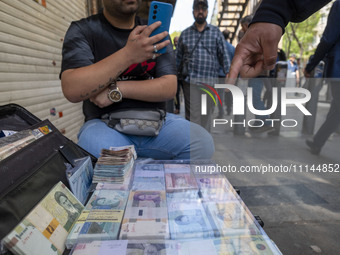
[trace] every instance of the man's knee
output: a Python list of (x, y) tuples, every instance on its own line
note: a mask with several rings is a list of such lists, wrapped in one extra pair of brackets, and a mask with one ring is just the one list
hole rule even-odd
[(193, 159), (211, 159), (215, 151), (214, 142), (212, 137), (209, 132), (208, 132), (202, 127), (196, 124), (192, 123), (191, 127), (190, 138), (191, 142), (190, 153), (190, 158)]
[(124, 135), (110, 128), (103, 122), (95, 120), (91, 120), (82, 127), (78, 136), (78, 144), (87, 151), (94, 155), (95, 157), (99, 157), (102, 149), (108, 149), (111, 147), (116, 147), (128, 145), (132, 144)]

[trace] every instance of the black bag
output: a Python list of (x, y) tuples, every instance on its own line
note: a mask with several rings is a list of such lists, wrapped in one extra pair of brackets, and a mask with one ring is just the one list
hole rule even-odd
[(200, 35), (198, 40), (196, 42), (194, 47), (191, 52), (190, 52), (187, 57), (184, 53), (184, 57), (180, 64), (178, 72), (178, 76), (181, 80), (185, 80), (185, 79), (189, 74), (189, 67), (188, 69), (190, 59), (199, 42), (202, 37), (205, 30), (203, 30), (203, 31)]
[(58, 181), (62, 181), (69, 188), (65, 172), (66, 168), (65, 162), (74, 165), (74, 160), (86, 156), (90, 156), (94, 165), (97, 159), (89, 153), (61, 134), (53, 125), (49, 120), (42, 121), (22, 107), (13, 103), (8, 105), (0, 106), (0, 129), (19, 131), (26, 129), (33, 129), (47, 125), (53, 131), (29, 144), (0, 162), (0, 240), (8, 234), (30, 211), (49, 191)]
[(186, 77), (188, 76), (189, 72), (188, 70), (189, 60), (188, 58), (184, 58), (181, 63), (179, 68), (178, 77), (179, 75), (180, 79), (185, 80)]

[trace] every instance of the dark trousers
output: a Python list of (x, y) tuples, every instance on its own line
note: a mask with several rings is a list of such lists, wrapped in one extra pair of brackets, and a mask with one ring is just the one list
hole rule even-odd
[(325, 121), (317, 132), (314, 137), (314, 144), (319, 147), (321, 147), (324, 145), (331, 134), (336, 131), (340, 123), (340, 82), (331, 81), (330, 85), (331, 87), (331, 92), (333, 99), (332, 99), (330, 108)]
[(177, 90), (175, 98), (175, 109), (179, 111), (180, 109), (180, 92), (182, 85), (183, 81), (180, 79), (178, 79), (177, 82)]
[(217, 89), (218, 94), (220, 97), (222, 102), (222, 106), (219, 102), (217, 105), (218, 105), (218, 114), (217, 118), (223, 118), (224, 114), (224, 106), (223, 104), (225, 100), (225, 89), (221, 88), (223, 89)]
[(202, 116), (201, 112), (201, 108), (202, 104), (201, 99), (201, 95), (206, 93), (199, 89), (197, 85), (191, 85), (191, 84), (184, 81), (183, 82), (183, 91), (185, 103), (185, 118), (190, 121), (202, 126), (203, 127), (208, 131), (210, 131), (212, 123), (212, 116), (214, 108), (214, 105), (210, 97), (208, 95), (207, 102), (207, 114)]
[(232, 110), (233, 99), (232, 94), (229, 90), (228, 92), (225, 92), (225, 102), (227, 113), (227, 115), (231, 115), (230, 114)]

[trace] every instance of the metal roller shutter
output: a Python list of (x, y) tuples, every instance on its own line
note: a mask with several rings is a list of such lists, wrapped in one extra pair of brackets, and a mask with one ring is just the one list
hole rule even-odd
[(82, 103), (73, 104), (67, 101), (62, 94), (59, 76), (61, 61), (61, 52), (64, 35), (71, 21), (80, 19), (87, 16), (87, 9), (86, 0), (0, 0), (0, 105), (14, 103), (21, 105), (41, 119), (48, 119), (66, 136), (74, 141), (78, 140), (76, 136), (83, 123)]

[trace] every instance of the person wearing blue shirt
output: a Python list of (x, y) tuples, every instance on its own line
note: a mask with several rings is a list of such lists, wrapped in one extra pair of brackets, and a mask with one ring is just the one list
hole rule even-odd
[(287, 61), (288, 65), (287, 64), (288, 70), (288, 78), (293, 87), (299, 87), (299, 69), (298, 65), (296, 61), (296, 56), (295, 54), (291, 54), (289, 60)]

